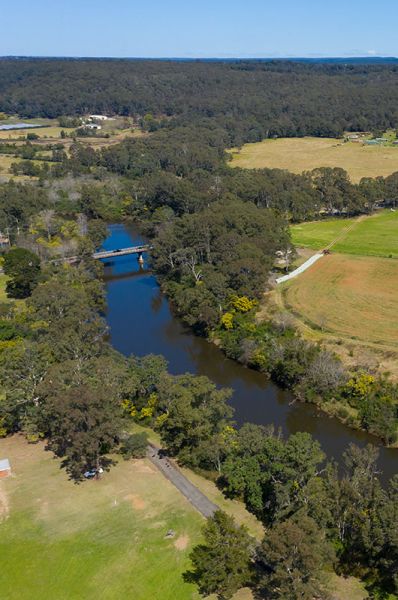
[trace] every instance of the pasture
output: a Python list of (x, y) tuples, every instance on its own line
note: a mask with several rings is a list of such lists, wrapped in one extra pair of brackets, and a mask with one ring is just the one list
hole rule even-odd
[(328, 219), (323, 221), (305, 222), (291, 226), (290, 230), (293, 244), (298, 247), (310, 248), (314, 250), (320, 250), (328, 246), (331, 242), (344, 233), (345, 230), (352, 225), (355, 219)]
[(332, 219), (298, 224), (291, 227), (292, 241), (297, 246), (319, 250), (336, 240), (332, 248), (333, 252), (366, 256), (376, 256), (394, 258), (398, 258), (398, 212), (384, 210), (370, 216), (357, 219)]
[(398, 335), (396, 301), (398, 294), (397, 262), (391, 259), (333, 254), (321, 259), (298, 277), (285, 284), (282, 290), (286, 307), (307, 325), (324, 333), (330, 333), (341, 337), (378, 345), (384, 345), (394, 348), (398, 347)]
[(257, 169), (264, 168), (273, 168), (284, 169), (298, 174), (321, 167), (340, 167), (346, 170), (353, 182), (359, 182), (362, 177), (386, 176), (398, 170), (398, 147), (390, 146), (368, 146), (353, 142), (344, 142), (340, 139), (326, 138), (304, 137), (305, 138), (283, 138), (246, 144), (238, 152), (235, 148), (230, 151), (231, 157), (230, 165), (245, 168)]

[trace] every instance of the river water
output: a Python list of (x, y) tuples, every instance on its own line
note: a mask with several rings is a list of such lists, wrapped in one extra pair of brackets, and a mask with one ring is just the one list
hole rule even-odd
[[(114, 262), (105, 264), (105, 278), (107, 293), (107, 317), (112, 345), (119, 351), (126, 355), (162, 354), (168, 361), (169, 371), (174, 374), (189, 372), (207, 376), (219, 386), (233, 388), (231, 403), (235, 410), (234, 418), (238, 424), (249, 422), (260, 424), (273, 424), (287, 435), (301, 430), (311, 433), (321, 444), (328, 457), (340, 461), (342, 453), (351, 441), (363, 447), (366, 443), (378, 443), (374, 438), (365, 433), (352, 430), (335, 419), (329, 417), (310, 404), (292, 403), (292, 396), (272, 383), (263, 375), (226, 358), (216, 346), (196, 336), (172, 315), (168, 302), (161, 292), (154, 276), (145, 268), (140, 267), (134, 255), (115, 258)], [(134, 229), (121, 225), (111, 225), (104, 246), (107, 250), (137, 245), (143, 241)], [(380, 447), (380, 467), (384, 481), (398, 471), (398, 450)]]

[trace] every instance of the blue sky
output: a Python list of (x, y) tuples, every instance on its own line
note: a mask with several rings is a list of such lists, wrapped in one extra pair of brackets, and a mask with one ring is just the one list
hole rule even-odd
[(0, 55), (102, 56), (139, 57), (216, 57), (363, 56), (367, 55), (398, 56), (398, 0), (150, 0), (12, 0), (0, 0)]

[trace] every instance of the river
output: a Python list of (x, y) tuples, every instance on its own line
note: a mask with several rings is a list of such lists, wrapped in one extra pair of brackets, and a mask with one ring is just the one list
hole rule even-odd
[[(231, 404), (235, 410), (234, 418), (238, 424), (249, 422), (260, 424), (273, 424), (287, 435), (299, 431), (307, 431), (316, 438), (329, 458), (333, 457), (340, 462), (343, 452), (351, 441), (361, 446), (369, 442), (377, 444), (377, 440), (364, 432), (352, 430), (333, 418), (329, 417), (310, 404), (293, 403), (291, 394), (279, 388), (260, 373), (244, 367), (229, 359), (214, 345), (194, 335), (172, 314), (167, 300), (161, 292), (154, 276), (145, 268), (140, 267), (135, 255), (116, 258), (113, 262), (105, 264), (105, 278), (107, 294), (107, 321), (110, 328), (111, 343), (116, 349), (126, 355), (162, 354), (168, 361), (169, 371), (174, 374), (189, 372), (207, 376), (219, 386), (225, 386), (233, 389)], [(107, 250), (136, 245), (143, 241), (134, 229), (123, 225), (110, 225), (109, 235), (103, 246)], [(397, 473), (398, 450), (380, 447), (379, 465), (384, 480)]]

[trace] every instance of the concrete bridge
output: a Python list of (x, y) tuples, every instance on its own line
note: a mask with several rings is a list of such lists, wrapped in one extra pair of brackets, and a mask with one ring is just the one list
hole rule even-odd
[(148, 252), (151, 246), (143, 244), (145, 245), (141, 245), (111, 250), (102, 250), (94, 253), (93, 258), (99, 259), (103, 259), (114, 258), (120, 256), (135, 254), (137, 255), (139, 261), (142, 262), (143, 260), (142, 256), (144, 252)]
[[(147, 252), (152, 248), (146, 244), (136, 246), (123, 248), (111, 250), (103, 250), (95, 252), (92, 255), (94, 259), (111, 259), (116, 257), (137, 254), (138, 262), (142, 264), (144, 261), (143, 254)], [(50, 262), (58, 263), (62, 261), (67, 262), (72, 264), (78, 261), (78, 256), (72, 256), (70, 257), (66, 257), (63, 259), (56, 259)]]

